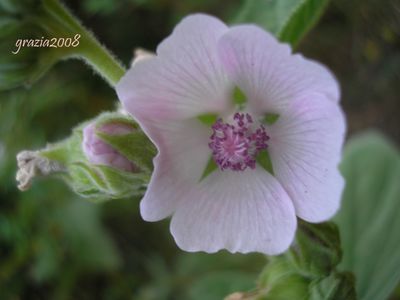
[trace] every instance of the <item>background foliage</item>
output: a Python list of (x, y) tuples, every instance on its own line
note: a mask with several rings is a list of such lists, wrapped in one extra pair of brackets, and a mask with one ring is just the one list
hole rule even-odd
[[(0, 299), (190, 299), (220, 299), (234, 291), (252, 289), (258, 275), (266, 262), (262, 255), (233, 255), (223, 252), (213, 255), (184, 253), (176, 247), (168, 231), (168, 222), (148, 223), (142, 221), (138, 213), (138, 199), (123, 199), (95, 205), (78, 198), (61, 182), (51, 179), (39, 181), (29, 191), (22, 193), (17, 190), (14, 178), (16, 170), (15, 155), (19, 150), (42, 148), (48, 141), (55, 142), (69, 135), (72, 127), (102, 111), (114, 108), (116, 96), (112, 89), (79, 61), (60, 62), (31, 89), (16, 89), (0, 93)], [(342, 164), (344, 174), (351, 178), (353, 191), (346, 188), (344, 207), (354, 203), (354, 213), (347, 216), (341, 212), (337, 218), (340, 224), (346, 252), (342, 265), (342, 269), (352, 269), (362, 275), (357, 283), (359, 294), (365, 299), (386, 299), (399, 278), (393, 277), (400, 264), (398, 255), (393, 255), (399, 247), (399, 241), (388, 237), (400, 235), (399, 223), (395, 223), (398, 210), (393, 207), (383, 219), (376, 219), (377, 227), (373, 227), (378, 204), (391, 202), (399, 204), (399, 193), (394, 190), (399, 171), (394, 171), (399, 155), (396, 149), (400, 141), (400, 105), (398, 98), (400, 91), (400, 4), (395, 0), (332, 0), (320, 22), (298, 46), (299, 51), (328, 65), (338, 77), (342, 87), (342, 101), (349, 125), (349, 138), (368, 128), (376, 128), (385, 134), (386, 138), (374, 135), (365, 141), (365, 136), (354, 140), (346, 151), (347, 163)], [(191, 12), (201, 11), (211, 13), (225, 20), (243, 21), (248, 17), (250, 4), (243, 5), (242, 1), (111, 0), (64, 1), (101, 40), (107, 45), (128, 65), (135, 46), (152, 50), (166, 36), (181, 17)], [(289, 24), (283, 29), (276, 29), (284, 39), (296, 42), (303, 32), (294, 32), (295, 24)], [(387, 245), (376, 264), (362, 264), (363, 260), (356, 258), (373, 259), (380, 251), (379, 245)], [(345, 221), (365, 212), (369, 218), (350, 224)], [(372, 236), (374, 228), (380, 228), (381, 241), (367, 239)], [(369, 147), (369, 153), (358, 154), (360, 143)], [(263, 20), (268, 11), (260, 9), (256, 18)], [(357, 252), (358, 237), (365, 237), (361, 242), (363, 253)], [(326, 1), (302, 1), (314, 7)], [(400, 299), (400, 291), (395, 291), (390, 299)], [(377, 181), (377, 176), (388, 184), (386, 188)], [(375, 285), (368, 285), (372, 273)], [(384, 269), (392, 274), (383, 274), (377, 269)], [(307, 14), (307, 6), (300, 13)], [(392, 261), (387, 262), (384, 257), (391, 257)]]

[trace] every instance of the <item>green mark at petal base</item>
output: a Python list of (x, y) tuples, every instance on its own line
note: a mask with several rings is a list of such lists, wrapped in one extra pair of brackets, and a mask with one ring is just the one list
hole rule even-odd
[(279, 114), (271, 113), (267, 113), (264, 117), (263, 122), (268, 125), (272, 125), (273, 124), (278, 120), (280, 116)]
[(209, 175), (218, 168), (218, 167), (212, 156), (211, 156), (207, 164), (199, 181), (201, 181)]
[(213, 114), (205, 114), (197, 117), (198, 120), (204, 124), (208, 126), (211, 126), (217, 121), (218, 117), (217, 115)]
[(256, 160), (259, 165), (260, 165), (267, 171), (271, 174), (274, 175), (272, 163), (268, 152), (266, 150), (262, 150), (257, 156)]
[(246, 102), (246, 98), (245, 94), (241, 91), (239, 87), (236, 86), (234, 89), (233, 94), (233, 100), (234, 104), (241, 106), (243, 106)]

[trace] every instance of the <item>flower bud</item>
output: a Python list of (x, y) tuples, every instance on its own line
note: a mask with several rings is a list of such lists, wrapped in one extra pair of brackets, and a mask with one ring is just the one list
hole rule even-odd
[(299, 220), (299, 226), (296, 237), (295, 243), (287, 253), (276, 257), (270, 257), (268, 263), (259, 278), (257, 289), (250, 295), (246, 293), (236, 293), (231, 295), (232, 299), (244, 299), (285, 300), (302, 299), (317, 300), (321, 299), (332, 300), (341, 299), (352, 300), (356, 299), (355, 284), (354, 276), (348, 272), (338, 272), (337, 266), (341, 258), (340, 241), (339, 232), (335, 224), (331, 222), (316, 224), (310, 224), (303, 221)]
[[(93, 201), (98, 201), (140, 195), (144, 193), (152, 171), (152, 160), (156, 153), (155, 147), (134, 121), (128, 116), (117, 113), (105, 113), (81, 125), (74, 129), (70, 137), (56, 144), (51, 144), (45, 149), (35, 152), (35, 164), (21, 163), (17, 178), (20, 182), (21, 189), (28, 189), (33, 178), (37, 175), (46, 176), (56, 175), (62, 177), (76, 193)], [(58, 168), (44, 168), (41, 166), (54, 166)]]
[(302, 273), (307, 274), (312, 277), (317, 276), (327, 276), (334, 270), (339, 263), (342, 257), (342, 252), (340, 246), (340, 237), (338, 227), (332, 222), (328, 222), (317, 224), (313, 224), (302, 221), (299, 221), (299, 224), (295, 242), (288, 254), (292, 261), (292, 262)]
[(138, 167), (136, 166), (109, 144), (102, 140), (96, 133), (96, 131), (102, 132), (111, 135), (123, 135), (132, 132), (135, 128), (122, 123), (111, 123), (102, 125), (99, 129), (96, 130), (96, 123), (91, 123), (83, 129), (83, 140), (82, 145), (84, 154), (90, 163), (94, 164), (105, 165), (130, 172), (138, 171)]

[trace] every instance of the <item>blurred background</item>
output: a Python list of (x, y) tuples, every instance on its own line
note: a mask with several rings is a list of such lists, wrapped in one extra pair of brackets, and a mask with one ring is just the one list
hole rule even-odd
[[(121, 199), (99, 204), (94, 204), (75, 196), (63, 182), (53, 179), (38, 180), (28, 192), (17, 191), (15, 179), (16, 167), (15, 155), (21, 150), (42, 148), (49, 142), (55, 142), (69, 136), (71, 128), (105, 110), (112, 110), (117, 102), (115, 92), (86, 66), (79, 61), (68, 60), (57, 64), (36, 84), (29, 89), (20, 88), (0, 93), (0, 299), (172, 299), (205, 300), (221, 299), (230, 292), (253, 289), (257, 276), (266, 262), (262, 255), (234, 255), (224, 252), (212, 255), (185, 253), (178, 249), (169, 233), (168, 222), (148, 223), (143, 221), (138, 212), (139, 199)], [(319, 23), (300, 44), (298, 51), (329, 66), (339, 79), (342, 89), (342, 102), (348, 121), (348, 136), (369, 128), (378, 128), (398, 146), (400, 139), (400, 0), (333, 0)], [(152, 51), (182, 17), (192, 12), (208, 12), (228, 22), (235, 16), (242, 1), (190, 0), (186, 1), (172, 0), (65, 0), (66, 4), (100, 40), (128, 65), (137, 46)], [(400, 288), (390, 299), (400, 299)]]

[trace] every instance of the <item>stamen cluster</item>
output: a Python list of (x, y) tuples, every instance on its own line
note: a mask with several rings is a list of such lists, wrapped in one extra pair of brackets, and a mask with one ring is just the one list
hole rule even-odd
[(222, 119), (218, 119), (212, 126), (213, 133), (210, 138), (209, 146), (212, 151), (213, 158), (220, 168), (221, 170), (230, 169), (234, 171), (242, 171), (249, 167), (254, 170), (256, 163), (256, 158), (258, 153), (262, 150), (267, 148), (267, 141), (270, 139), (265, 130), (265, 128), (261, 123), (256, 129), (252, 117), (247, 113), (235, 113), (234, 118), (234, 124), (224, 123)]

